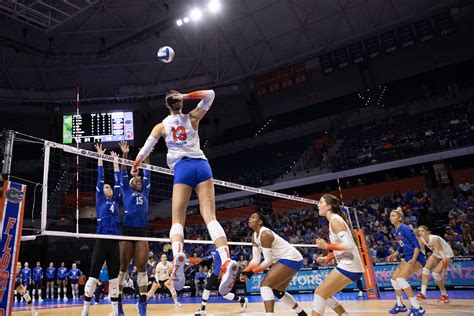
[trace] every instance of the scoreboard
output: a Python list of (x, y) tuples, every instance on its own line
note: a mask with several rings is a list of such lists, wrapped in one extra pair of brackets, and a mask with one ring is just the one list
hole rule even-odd
[(66, 115), (63, 116), (63, 144), (105, 142), (116, 142), (124, 140), (130, 141), (134, 140), (133, 120), (133, 112), (109, 112), (107, 113), (95, 113), (75, 115), (76, 114)]

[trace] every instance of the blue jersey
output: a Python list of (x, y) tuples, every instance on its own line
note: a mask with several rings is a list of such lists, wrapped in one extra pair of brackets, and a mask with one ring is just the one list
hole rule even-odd
[(115, 181), (112, 198), (108, 199), (106, 197), (103, 190), (104, 182), (104, 170), (103, 166), (98, 166), (98, 176), (96, 188), (96, 201), (97, 223), (97, 234), (121, 235), (119, 223), (119, 208), (120, 186), (120, 181), (119, 172), (114, 172), (114, 177)]
[(49, 279), (54, 279), (55, 277), (56, 268), (52, 267), (48, 267), (46, 270), (46, 278)]
[(21, 271), (21, 275), (23, 282), (23, 284), (29, 284), (31, 280), (32, 276), (31, 273), (31, 269), (29, 268), (22, 268)]
[(58, 268), (58, 279), (64, 279), (68, 277), (69, 272), (67, 268), (65, 267), (62, 267)]
[(123, 224), (128, 227), (141, 228), (147, 228), (148, 199), (150, 188), (150, 171), (144, 169), (144, 175), (142, 179), (142, 191), (140, 192), (131, 189), (129, 185), (129, 178), (126, 170), (122, 169), (120, 174), (121, 178), (122, 201), (124, 206)]
[(70, 270), (68, 275), (71, 280), (77, 280), (82, 274), (82, 272), (78, 269), (72, 269)]
[(41, 280), (43, 277), (43, 269), (40, 267), (35, 267), (33, 270), (33, 280), (36, 281), (41, 281)]
[(222, 262), (219, 254), (216, 248), (213, 247), (211, 251), (211, 255), (213, 259), (213, 269), (212, 273), (216, 275), (216, 276), (220, 276)]
[[(392, 229), (392, 233), (395, 237), (398, 244), (396, 251), (400, 254), (400, 256), (407, 261), (411, 260), (413, 258), (414, 250), (416, 248), (420, 249), (420, 246), (416, 237), (413, 230), (405, 224), (401, 224), (396, 232), (394, 227)], [(421, 253), (420, 251), (420, 255), (422, 255)]]

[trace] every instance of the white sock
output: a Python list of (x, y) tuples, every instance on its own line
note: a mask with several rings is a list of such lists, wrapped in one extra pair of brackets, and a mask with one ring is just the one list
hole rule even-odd
[(422, 285), (421, 288), (421, 293), (426, 296), (427, 286), (426, 285)]
[(63, 289), (63, 296), (66, 297), (67, 297), (67, 289), (65, 286)]
[(419, 309), (420, 306), (419, 305), (415, 297), (409, 297), (409, 299), (411, 306), (417, 309)]
[(83, 311), (88, 312), (89, 312), (90, 302), (91, 301), (84, 301)]
[(229, 258), (229, 247), (227, 246), (222, 246), (218, 248), (217, 249), (217, 250), (220, 256), (222, 264), (224, 264)]
[(176, 256), (179, 252), (183, 252), (183, 243), (178, 241), (174, 241), (176, 242), (172, 242), (172, 246), (173, 256)]
[(113, 301), (111, 302), (112, 308), (112, 313), (114, 314), (118, 314), (118, 301)]
[(397, 304), (399, 306), (403, 306), (402, 297), (400, 296), (396, 296)]
[(42, 291), (40, 288), (38, 291), (38, 296), (40, 300), (41, 298)]
[(176, 297), (173, 297), (173, 300), (175, 304), (178, 304), (178, 301)]
[(447, 296), (447, 292), (446, 289), (442, 290), (440, 289), (441, 294)]

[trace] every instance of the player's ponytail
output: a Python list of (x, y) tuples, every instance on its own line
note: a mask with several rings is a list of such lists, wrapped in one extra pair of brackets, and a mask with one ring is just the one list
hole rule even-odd
[(333, 195), (329, 194), (325, 194), (321, 197), (326, 201), (326, 204), (330, 206), (332, 212), (342, 217), (342, 218), (346, 223), (351, 232), (353, 238), (357, 245), (357, 240), (356, 236), (354, 232), (351, 228), (351, 224), (350, 220), (348, 216), (341, 206), (340, 203), (339, 199)]

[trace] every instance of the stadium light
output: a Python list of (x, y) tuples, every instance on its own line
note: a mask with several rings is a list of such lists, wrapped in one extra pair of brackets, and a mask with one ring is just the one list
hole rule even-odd
[(187, 23), (191, 20), (187, 17), (184, 17), (183, 20), (184, 23)]
[(210, 0), (208, 3), (208, 8), (210, 12), (214, 13), (218, 12), (221, 8), (221, 4), (219, 0)]
[(183, 22), (181, 19), (178, 19), (176, 22), (177, 25), (180, 26), (184, 23)]
[(192, 10), (191, 10), (190, 14), (191, 18), (193, 21), (197, 21), (201, 19), (202, 15), (202, 14), (201, 10), (200, 10), (196, 8)]

